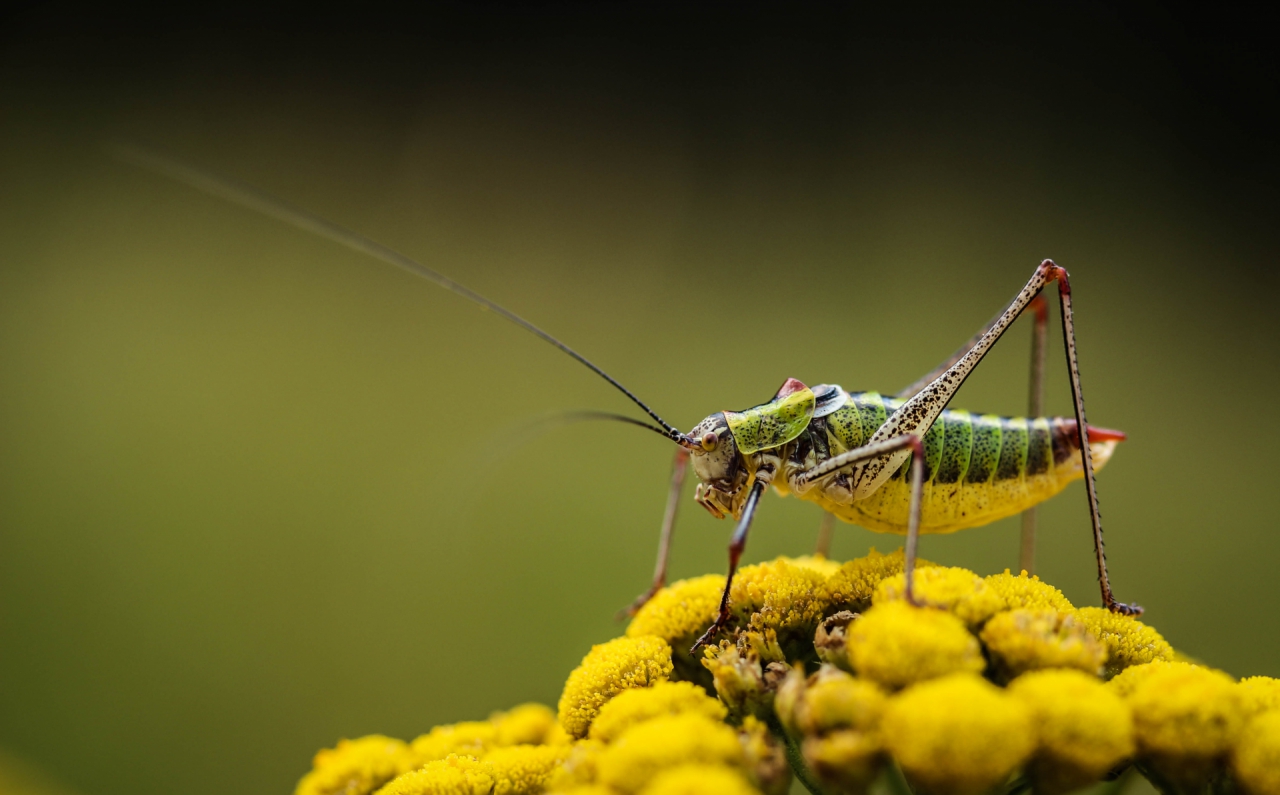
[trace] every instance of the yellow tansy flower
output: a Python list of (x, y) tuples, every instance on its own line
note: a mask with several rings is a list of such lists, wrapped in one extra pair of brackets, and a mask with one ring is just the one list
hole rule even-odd
[(1040, 580), (1038, 576), (1030, 576), (1024, 571), (1015, 576), (1007, 568), (1003, 573), (984, 577), (988, 586), (998, 594), (1004, 602), (1006, 609), (1047, 609), (1062, 612), (1070, 612), (1075, 608), (1060, 590)]
[(518, 706), (508, 711), (495, 714), (490, 720), (496, 727), (496, 745), (501, 746), (553, 743), (565, 739), (559, 728), (555, 712), (545, 705), (533, 703)]
[(686, 764), (667, 769), (655, 775), (650, 783), (642, 791), (642, 795), (760, 795), (760, 791), (751, 785), (743, 774), (735, 769), (717, 765), (695, 764)]
[(978, 641), (957, 617), (939, 610), (913, 607), (902, 601), (878, 603), (848, 627), (846, 645), (849, 662), (858, 674), (890, 688), (897, 688), (958, 671), (981, 672), (986, 666)]
[(687, 652), (693, 643), (717, 617), (725, 580), (724, 575), (712, 574), (700, 577), (678, 581), (659, 591), (638, 611), (629, 624), (625, 633), (628, 637), (657, 636), (663, 638), (673, 648), (673, 662), (678, 678), (710, 683), (698, 659)]
[(822, 556), (814, 555), (801, 556), (784, 558), (796, 566), (811, 569), (821, 574), (825, 577), (830, 577), (842, 568), (842, 564)]
[(615, 791), (608, 787), (602, 785), (592, 784), (582, 784), (563, 789), (552, 789), (548, 791), (550, 795), (618, 795)]
[(1280, 711), (1280, 679), (1264, 676), (1256, 676), (1243, 678), (1238, 684), (1241, 693), (1243, 707), (1246, 713), (1251, 716), (1274, 710)]
[(822, 783), (840, 792), (860, 791), (876, 777), (882, 760), (883, 746), (879, 731), (879, 724), (887, 702), (887, 695), (871, 682), (853, 677), (828, 665), (806, 679), (799, 668), (792, 669), (784, 683), (780, 686), (776, 702), (778, 717), (790, 733), (801, 737), (802, 754), (807, 764)]
[(334, 749), (323, 749), (314, 756), (313, 770), (302, 778), (296, 788), (295, 795), (368, 795), (414, 765), (408, 746), (403, 741), (379, 735), (372, 735), (353, 740), (340, 740)]
[(410, 747), (415, 760), (415, 766), (419, 766), (427, 762), (444, 759), (451, 754), (468, 755), (478, 757), (491, 748), (498, 745), (498, 726), (489, 721), (467, 721), (438, 726), (411, 742)]
[(1031, 776), (1036, 792), (1053, 793), (1067, 792), (1097, 781), (1116, 764), (1132, 756), (1135, 749), (1131, 711), (1123, 700), (1095, 677), (1077, 670), (1048, 670), (1029, 673), (1016, 679), (1009, 685), (1008, 692), (1029, 706), (1038, 738), (1038, 748), (1031, 767)]
[(680, 641), (688, 640), (690, 645), (717, 616), (725, 581), (724, 575), (711, 574), (679, 581), (669, 585), (658, 592), (636, 613), (626, 630), (627, 637), (659, 636), (675, 647), (681, 646)]
[[(849, 561), (828, 577), (825, 587), (827, 601), (833, 607), (841, 607), (856, 611), (864, 610), (870, 606), (873, 593), (882, 580), (902, 572), (904, 567), (904, 551), (900, 548), (889, 555), (881, 554), (872, 548), (867, 556)], [(917, 569), (936, 565), (922, 559), (917, 559)]]
[(1157, 631), (1132, 617), (1121, 615), (1099, 607), (1078, 608), (1076, 613), (1098, 640), (1106, 647), (1108, 655), (1107, 675), (1114, 675), (1130, 666), (1159, 661), (1171, 661), (1174, 657), (1173, 649)]
[(602, 707), (589, 729), (588, 736), (606, 742), (611, 742), (632, 726), (660, 716), (688, 713), (698, 713), (721, 722), (727, 717), (727, 710), (721, 702), (711, 697), (700, 687), (688, 682), (660, 682), (649, 688), (628, 690), (621, 693)]
[(744, 753), (736, 732), (727, 725), (698, 714), (662, 717), (634, 726), (603, 750), (597, 762), (599, 781), (622, 792), (633, 793), (644, 789), (659, 771), (682, 764), (691, 763), (734, 766), (740, 769), (744, 761)]
[(493, 750), (481, 760), (488, 765), (494, 780), (493, 795), (537, 795), (543, 791), (550, 776), (568, 756), (569, 746), (516, 745)]
[(418, 770), (403, 774), (377, 791), (377, 795), (490, 795), (496, 785), (490, 766), (469, 756), (452, 755), (444, 759), (430, 762)]
[(1239, 784), (1247, 795), (1273, 795), (1280, 792), (1280, 711), (1270, 711), (1255, 718), (1249, 722), (1232, 754), (1231, 767)]
[(789, 558), (779, 558), (773, 561), (743, 567), (734, 579), (730, 595), (731, 605), (736, 616), (755, 631), (774, 630), (781, 636), (797, 632), (809, 641), (828, 604), (826, 588), (827, 574), (809, 565), (798, 565)]
[(841, 610), (825, 618), (819, 625), (814, 637), (814, 647), (818, 658), (821, 662), (841, 668), (847, 671), (852, 671), (847, 655), (847, 636), (848, 626), (860, 616), (848, 610)]
[(753, 716), (746, 716), (740, 728), (739, 737), (744, 753), (744, 762), (750, 781), (766, 795), (786, 795), (790, 790), (793, 776), (784, 748), (774, 737), (765, 723)]
[(935, 795), (977, 795), (1001, 783), (1031, 755), (1036, 747), (1035, 731), (1029, 707), (976, 675), (960, 673), (911, 687), (890, 699), (881, 724), (885, 744), (908, 778)]
[(1010, 679), (1028, 671), (1049, 668), (1075, 668), (1097, 676), (1106, 660), (1106, 650), (1074, 614), (1045, 609), (1036, 610), (1016, 609), (997, 614), (982, 629), (980, 637), (995, 660), (998, 671)]
[(550, 776), (547, 783), (549, 790), (562, 791), (593, 784), (597, 777), (597, 762), (606, 745), (602, 741), (585, 739), (573, 743), (568, 749), (562, 764)]
[(1171, 663), (1156, 667), (1134, 685), (1126, 700), (1132, 711), (1140, 755), (1151, 771), (1181, 785), (1196, 786), (1203, 784), (1216, 773), (1218, 763), (1230, 750), (1240, 735), (1245, 719), (1241, 693), (1234, 681), (1224, 673), (1192, 665)]
[[(981, 577), (969, 570), (957, 567), (942, 567), (937, 566), (916, 570), (914, 579), (915, 597), (929, 606), (947, 610), (970, 626), (979, 626), (1005, 607), (1005, 602), (1001, 595)], [(876, 589), (872, 598), (873, 605), (905, 600), (905, 578), (903, 574), (897, 574), (882, 581)]]
[(1150, 663), (1135, 665), (1129, 667), (1113, 677), (1107, 682), (1107, 686), (1115, 693), (1123, 698), (1130, 696), (1139, 684), (1144, 681), (1155, 672), (1169, 667), (1190, 668), (1199, 667), (1192, 663), (1180, 662), (1154, 661)]
[(775, 688), (787, 671), (786, 658), (772, 629), (765, 632), (748, 632), (740, 634), (734, 644), (723, 640), (718, 647), (705, 649), (702, 663), (711, 674), (716, 692), (733, 716), (740, 716), (749, 714), (764, 715), (771, 711)]
[(566, 732), (577, 739), (585, 736), (591, 723), (602, 706), (619, 693), (631, 688), (646, 687), (660, 681), (666, 681), (672, 672), (671, 648), (662, 638), (651, 636), (617, 638), (607, 643), (594, 646), (579, 665), (569, 676), (559, 703), (559, 719)]
[(792, 669), (779, 689), (776, 703), (778, 716), (788, 730), (799, 735), (812, 736), (838, 730), (852, 729), (864, 732), (873, 732), (878, 725), (887, 702), (887, 694), (872, 682), (865, 679), (857, 679), (842, 671), (825, 664), (815, 673), (806, 679), (800, 669)]

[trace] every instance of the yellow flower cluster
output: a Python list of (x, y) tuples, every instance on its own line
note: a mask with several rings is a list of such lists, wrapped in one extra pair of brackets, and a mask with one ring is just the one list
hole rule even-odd
[(1058, 589), (1024, 573), (980, 576), (968, 570), (922, 563), (914, 582), (919, 606), (906, 602), (902, 553), (874, 553), (842, 565), (819, 558), (783, 558), (741, 569), (731, 592), (732, 622), (718, 640), (695, 657), (685, 651), (716, 615), (724, 578), (715, 574), (677, 582), (659, 592), (635, 615), (624, 636), (593, 647), (565, 682), (557, 713), (541, 705), (525, 705), (484, 720), (440, 726), (408, 743), (379, 735), (344, 741), (317, 754), (313, 770), (301, 779), (294, 795), (703, 795), (784, 795), (794, 777), (816, 795), (863, 795), (882, 777), (904, 776), (905, 784), (932, 795), (962, 795), (1022, 791), (1060, 795), (1133, 769), (1167, 793), (1231, 792), (1240, 795), (1280, 795), (1280, 680), (1258, 676), (1236, 682), (1224, 673), (1179, 659), (1158, 632), (1138, 620), (1096, 608), (1075, 608)]
[(409, 743), (377, 735), (339, 742), (335, 748), (322, 750), (315, 756), (313, 770), (300, 781), (295, 795), (470, 795), (531, 795), (542, 792), (547, 778), (560, 767), (570, 750), (569, 739), (548, 707), (528, 703), (504, 713), (496, 713), (487, 721), (473, 721), (437, 727)]

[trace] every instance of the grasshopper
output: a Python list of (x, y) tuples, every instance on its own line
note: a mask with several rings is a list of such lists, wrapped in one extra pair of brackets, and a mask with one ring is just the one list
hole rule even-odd
[[(694, 499), (716, 518), (733, 517), (737, 522), (729, 546), (728, 573), (717, 616), (690, 651), (709, 643), (730, 621), (730, 590), (762, 495), (767, 487), (819, 505), (825, 510), (818, 551), (825, 555), (834, 518), (880, 532), (905, 534), (905, 599), (921, 605), (912, 586), (920, 533), (950, 533), (1023, 512), (1022, 568), (1031, 569), (1035, 522), (1034, 507), (1078, 479), (1084, 478), (1103, 606), (1120, 614), (1139, 615), (1143, 608), (1115, 600), (1109, 581), (1095, 478), (1125, 434), (1087, 425), (1078, 365), (1070, 281), (1067, 271), (1048, 258), (1041, 262), (1015, 297), (980, 331), (943, 363), (892, 398), (873, 392), (848, 392), (836, 385), (809, 386), (789, 377), (768, 402), (744, 410), (714, 412), (684, 434), (601, 368), (541, 328), (427, 266), (355, 232), (240, 183), (214, 175), (168, 157), (136, 148), (114, 147), (116, 157), (344, 245), (412, 273), (484, 307), (551, 344), (605, 380), (643, 410), (653, 422), (598, 411), (590, 414), (646, 427), (677, 445), (652, 584), (624, 612), (633, 614), (665, 584), (669, 553), (682, 486), (690, 463), (699, 481)], [(955, 393), (1016, 319), (1030, 308), (1034, 316), (1030, 418), (979, 416), (946, 408)], [(1041, 291), (1056, 283), (1074, 413), (1072, 418), (1040, 417), (1048, 308)]]

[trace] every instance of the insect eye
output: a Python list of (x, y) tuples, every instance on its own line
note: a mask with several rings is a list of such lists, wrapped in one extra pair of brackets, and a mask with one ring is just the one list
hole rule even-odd
[(710, 452), (715, 450), (718, 442), (718, 436), (713, 432), (708, 432), (701, 437), (700, 444), (705, 451)]

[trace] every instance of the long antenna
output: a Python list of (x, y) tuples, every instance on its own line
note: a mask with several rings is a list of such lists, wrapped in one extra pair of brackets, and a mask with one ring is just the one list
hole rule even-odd
[(132, 146), (112, 145), (107, 149), (115, 158), (171, 178), (197, 189), (313, 233), (408, 271), (498, 314), (549, 343), (590, 369), (625, 395), (656, 421), (671, 440), (681, 444), (683, 434), (667, 422), (629, 390), (595, 364), (550, 334), (519, 316), (438, 272), (369, 238), (274, 197), (251, 186), (206, 172), (169, 157)]

